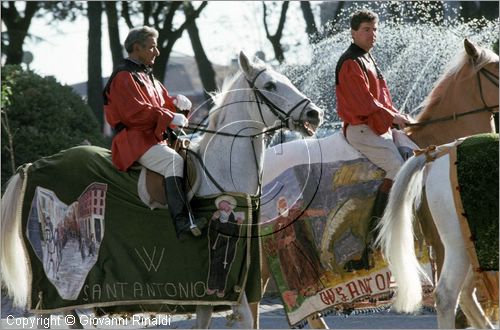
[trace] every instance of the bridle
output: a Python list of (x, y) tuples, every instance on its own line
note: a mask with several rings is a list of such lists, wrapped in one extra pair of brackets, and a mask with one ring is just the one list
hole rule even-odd
[(409, 127), (421, 126), (425, 126), (429, 124), (457, 119), (464, 116), (475, 114), (483, 112), (488, 112), (495, 113), (494, 109), (498, 109), (499, 105), (488, 106), (484, 98), (481, 76), (483, 76), (491, 83), (498, 88), (499, 86), (499, 76), (488, 70), (483, 67), (476, 74), (480, 96), (481, 100), (483, 104), (483, 107), (457, 114), (455, 113), (451, 115), (447, 116), (420, 122), (416, 123), (410, 123), (405, 125)]
[[(300, 124), (304, 111), (311, 102), (310, 98), (304, 98), (292, 107), (286, 112), (279, 107), (268, 98), (264, 94), (259, 88), (255, 86), (255, 82), (260, 75), (268, 69), (263, 69), (257, 73), (253, 80), (246, 79), (254, 94), (255, 98), (255, 103), (257, 104), (260, 116), (264, 125), (266, 125), (261, 104), (267, 105), (273, 115), (274, 115), (278, 118), (279, 122), (278, 124), (274, 125), (263, 131), (252, 135), (245, 135), (236, 133), (229, 133), (211, 130), (203, 128), (199, 125), (193, 126), (188, 124), (187, 128), (200, 132), (239, 138), (255, 138), (255, 137), (288, 127), (290, 119), (294, 125)], [(303, 104), (303, 107), (298, 120), (293, 120), (290, 114)], [(239, 101), (242, 102), (254, 102), (254, 101)]]
[[(300, 124), (304, 111), (311, 102), (311, 100), (307, 98), (302, 99), (289, 110), (286, 112), (279, 107), (268, 98), (264, 94), (259, 88), (255, 86), (255, 82), (260, 75), (268, 69), (263, 69), (257, 73), (253, 80), (246, 79), (255, 96), (255, 98), (263, 124), (266, 125), (261, 104), (267, 105), (271, 112), (279, 119), (279, 123), (261, 132), (255, 134), (247, 135), (236, 133), (229, 133), (211, 130), (197, 126), (193, 127), (188, 124), (187, 128), (191, 128), (201, 132), (214, 134), (215, 135), (228, 136), (236, 138), (251, 138), (255, 164), (258, 164), (257, 154), (255, 148), (254, 139), (258, 136), (288, 127), (290, 119), (294, 125)], [(203, 160), (200, 155), (188, 148), (186, 150), (196, 158), (207, 176), (222, 194), (224, 190), (211, 174), (205, 165)], [(262, 169), (258, 169), (258, 184), (257, 196), (260, 196), (262, 189)], [(293, 120), (290, 115), (294, 111), (303, 104), (303, 107), (298, 120)]]
[[(255, 82), (260, 75), (268, 69), (263, 69), (256, 74), (252, 81), (247, 79), (248, 84), (253, 91), (256, 99), (260, 115), (264, 124), (265, 124), (265, 121), (259, 99), (265, 104), (269, 107), (270, 111), (279, 119), (282, 125), (287, 126), (290, 120), (292, 120), (293, 124), (296, 125), (300, 123), (304, 111), (311, 101), (309, 98), (305, 98), (300, 101), (295, 105), (287, 112), (284, 111), (277, 106), (270, 100), (268, 99), (260, 89), (255, 86)], [(302, 109), (298, 120), (293, 120), (290, 115), (290, 114), (301, 105), (304, 104)]]

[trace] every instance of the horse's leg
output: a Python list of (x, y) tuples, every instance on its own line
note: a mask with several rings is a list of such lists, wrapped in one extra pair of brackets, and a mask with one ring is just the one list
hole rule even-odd
[(309, 325), (311, 329), (329, 329), (328, 326), (322, 317), (319, 317), (319, 314), (314, 314), (316, 315), (309, 316), (307, 319)]
[(455, 311), (461, 287), (465, 279), (467, 270), (469, 266), (468, 259), (466, 253), (465, 248), (461, 249), (446, 243), (444, 236), (443, 239), (446, 248), (446, 253), (442, 273), (434, 293), (435, 297), (438, 319), (438, 324), (439, 328), (451, 329), (455, 327)]
[(254, 324), (254, 322), (249, 304), (246, 295), (247, 294), (243, 292), (241, 300), (239, 304), (234, 306), (233, 308), (233, 312), (237, 315), (238, 315), (238, 322), (240, 323), (240, 327), (244, 329), (251, 329)]
[(260, 322), (259, 309), (260, 303), (258, 302), (254, 302), (256, 303), (249, 303), (249, 306), (251, 313), (253, 321), (253, 329), (259, 329), (260, 327)]
[(210, 327), (211, 319), (213, 311), (213, 306), (211, 305), (198, 305), (196, 308), (196, 328), (201, 329), (207, 329)]
[(465, 279), (470, 265), (459, 223), (449, 176), (449, 156), (443, 156), (434, 162), (426, 180), (426, 196), (429, 203), (429, 207), (440, 237), (445, 248), (444, 262), (442, 271), (434, 293), (435, 297), (438, 319), (438, 324), (439, 328), (451, 329), (455, 327), (455, 311), (460, 291)]
[[(266, 291), (266, 289), (270, 279), (270, 274), (267, 262), (267, 258), (264, 256), (263, 260), (261, 260), (261, 272), (262, 290), (262, 294), (263, 296)], [(260, 327), (260, 323), (259, 308), (260, 302), (256, 302), (254, 303), (250, 303), (249, 305), (252, 316), (253, 322), (253, 329), (259, 329)]]
[[(422, 203), (418, 210), (417, 217), (426, 242), (432, 249), (432, 256), (434, 259), (433, 274), (433, 279), (434, 283), (437, 283), (444, 263), (444, 248), (431, 215), (425, 194)], [(468, 327), (467, 320), (461, 309), (458, 309), (456, 313), (455, 322), (455, 327), (458, 329), (464, 329)]]
[(427, 200), (428, 199), (424, 197), (421, 204), (419, 209), (417, 215), (425, 240), (428, 245), (432, 247), (433, 255), (435, 259), (436, 267), (436, 274), (433, 274), (434, 280), (436, 283), (441, 272), (444, 260), (444, 247), (442, 243), (433, 220), (429, 207)]
[(470, 323), (473, 328), (484, 329), (492, 329), (493, 326), (486, 316), (481, 306), (475, 298), (474, 293), (475, 286), (474, 279), (474, 273), (471, 266), (469, 270), (463, 286), (462, 291), (460, 295), (460, 305), (464, 314), (465, 314)]

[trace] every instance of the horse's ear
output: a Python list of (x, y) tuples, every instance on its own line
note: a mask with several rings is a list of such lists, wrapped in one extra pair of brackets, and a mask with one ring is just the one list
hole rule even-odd
[(242, 70), (247, 77), (251, 76), (252, 71), (253, 69), (253, 65), (243, 51), (241, 51), (239, 55), (239, 63)]
[(476, 46), (471, 42), (467, 39), (464, 39), (464, 45), (466, 53), (475, 61), (478, 59), (479, 55), (479, 53)]

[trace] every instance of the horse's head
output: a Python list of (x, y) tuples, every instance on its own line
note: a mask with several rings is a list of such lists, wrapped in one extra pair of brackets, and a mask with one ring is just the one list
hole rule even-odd
[(495, 53), (488, 49), (479, 47), (475, 45), (467, 39), (464, 39), (464, 45), (465, 51), (468, 57), (468, 62), (472, 64), (471, 69), (472, 73), (476, 73), (476, 77), (472, 77), (478, 84), (477, 90), (482, 104), (485, 108), (490, 106), (496, 112), (498, 111), (499, 85), (499, 79), (498, 75), (499, 65), (499, 57)]
[(288, 78), (272, 69), (259, 60), (255, 62), (251, 62), (243, 52), (240, 52), (239, 58), (239, 62), (242, 72), (254, 94), (256, 98), (259, 111), (254, 114), (254, 119), (261, 122), (267, 126), (273, 125), (276, 121), (280, 121), (284, 126), (291, 130), (297, 131), (304, 135), (310, 136), (314, 135), (315, 131), (322, 122), (324, 117), (324, 111), (313, 103), (293, 85)]
[(433, 89), (423, 103), (423, 109), (417, 117), (418, 126), (410, 127), (407, 132), (417, 144), (421, 146), (445, 144), (463, 136), (496, 131), (492, 114), (498, 112), (499, 84), (499, 56), (492, 51), (476, 45), (465, 38), (464, 43), (465, 51), (460, 53), (454, 60), (449, 63), (447, 69), (436, 83)]

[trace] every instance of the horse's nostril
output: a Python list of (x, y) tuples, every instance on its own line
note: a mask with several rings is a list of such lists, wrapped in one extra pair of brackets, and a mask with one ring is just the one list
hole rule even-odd
[(318, 119), (319, 117), (319, 112), (316, 110), (308, 110), (306, 114), (308, 118), (314, 119)]

